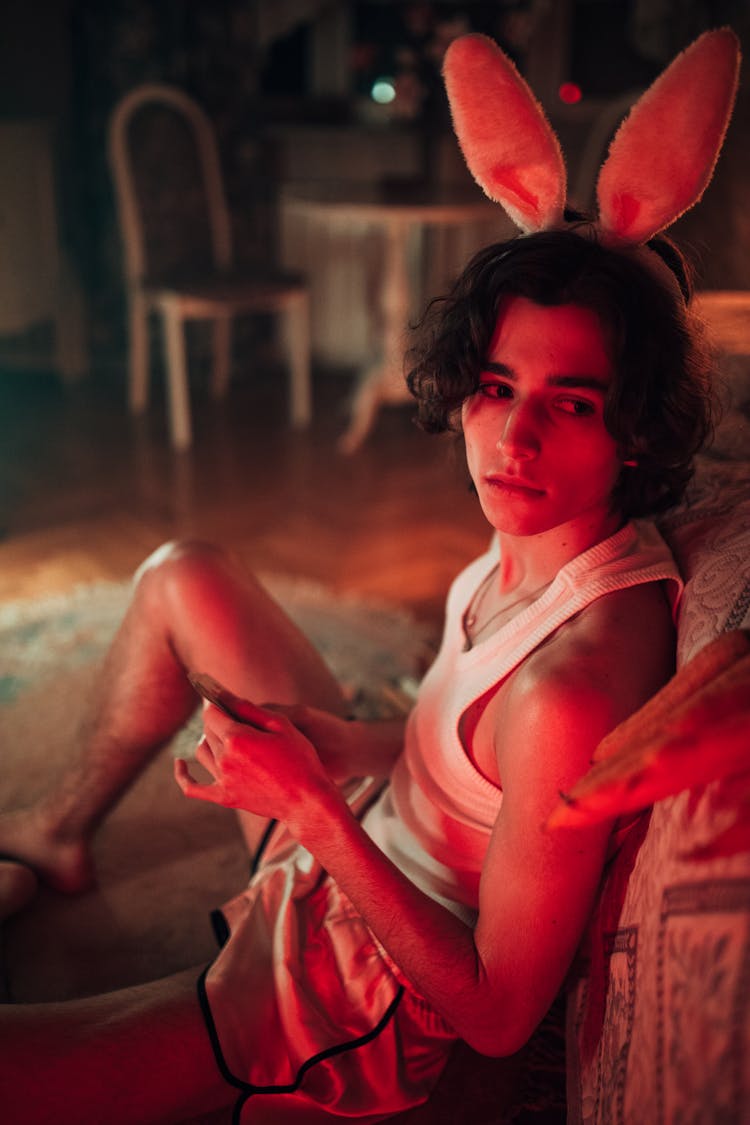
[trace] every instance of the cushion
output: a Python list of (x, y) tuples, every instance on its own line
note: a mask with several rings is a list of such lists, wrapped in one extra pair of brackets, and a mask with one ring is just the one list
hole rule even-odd
[[(750, 823), (750, 772), (667, 797), (639, 817), (605, 874), (598, 901), (570, 979), (567, 1033), (569, 1122), (574, 1123), (746, 1122), (750, 1120), (750, 831), (730, 834), (730, 827)], [(687, 581), (678, 620), (678, 668), (683, 666), (721, 632), (750, 627), (750, 427), (749, 363), (723, 367), (730, 377), (725, 413), (710, 450), (700, 459), (697, 472), (684, 502), (659, 522)]]

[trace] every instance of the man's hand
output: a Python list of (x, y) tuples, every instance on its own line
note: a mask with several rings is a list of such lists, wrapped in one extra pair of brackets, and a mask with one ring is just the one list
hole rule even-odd
[(237, 711), (245, 721), (237, 721), (213, 704), (204, 704), (204, 734), (196, 750), (196, 759), (214, 779), (210, 782), (200, 783), (191, 776), (186, 760), (179, 759), (175, 763), (175, 778), (185, 796), (282, 820), (290, 825), (300, 816), (312, 797), (331, 791), (333, 784), (311, 742), (294, 724), (289, 717), (276, 709), (263, 708), (239, 699)]
[(328, 774), (334, 781), (342, 782), (352, 777), (378, 772), (362, 765), (363, 751), (371, 739), (373, 725), (346, 719), (327, 711), (301, 704), (288, 705), (272, 704), (268, 710), (286, 717), (313, 745)]

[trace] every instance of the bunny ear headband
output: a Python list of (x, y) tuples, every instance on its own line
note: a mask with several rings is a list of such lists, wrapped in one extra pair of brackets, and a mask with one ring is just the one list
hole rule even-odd
[[(737, 87), (740, 55), (737, 36), (728, 28), (705, 32), (671, 63), (636, 103), (614, 137), (597, 182), (598, 230), (615, 241), (639, 246), (672, 223), (700, 199), (711, 178), (731, 114)], [(510, 60), (492, 40), (475, 33), (453, 41), (444, 60), (444, 76), (456, 134), (470, 172), (488, 197), (501, 204), (522, 233), (531, 233), (561, 227), (566, 197), (566, 171), (559, 142), (539, 103)]]

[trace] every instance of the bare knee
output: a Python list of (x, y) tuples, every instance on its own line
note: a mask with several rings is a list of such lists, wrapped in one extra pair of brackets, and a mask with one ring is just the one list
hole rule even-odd
[(215, 544), (192, 540), (167, 543), (151, 555), (138, 574), (136, 618), (161, 634), (182, 668), (207, 673), (246, 698), (287, 703), (301, 700), (338, 712), (344, 707), (339, 686), (324, 661), (279, 604), (244, 567), (240, 559)]
[[(227, 549), (211, 541), (196, 539), (182, 539), (165, 542), (145, 559), (136, 572), (134, 578), (137, 588), (143, 585), (167, 587), (186, 583), (237, 580), (241, 569), (238, 559)], [(253, 582), (252, 575), (243, 575), (245, 581)]]
[[(222, 547), (212, 542), (196, 539), (167, 541), (147, 557), (135, 573), (135, 598), (145, 602), (157, 617), (177, 607), (184, 609), (194, 605), (197, 611), (201, 602), (211, 596), (211, 592), (236, 581), (239, 567), (236, 559)], [(247, 581), (253, 581), (248, 575)]]
[(201, 569), (216, 567), (229, 557), (224, 548), (208, 540), (192, 539), (180, 539), (165, 542), (149, 555), (137, 569), (134, 576), (137, 584), (146, 577), (150, 581), (155, 574), (161, 577), (186, 570)]
[[(263, 588), (232, 551), (212, 542), (196, 539), (168, 541), (149, 556), (136, 573), (136, 597), (141, 614), (147, 614), (154, 623), (161, 622), (179, 649), (179, 640), (189, 636), (198, 641), (202, 630), (217, 636), (226, 632), (227, 624), (231, 619), (237, 624), (244, 613), (247, 623), (268, 600)], [(200, 630), (195, 628), (200, 621)]]

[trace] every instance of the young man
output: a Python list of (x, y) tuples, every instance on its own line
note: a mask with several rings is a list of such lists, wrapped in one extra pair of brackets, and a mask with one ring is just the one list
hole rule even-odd
[[(544, 826), (560, 795), (584, 773), (599, 739), (656, 692), (673, 672), (673, 613), (681, 582), (668, 551), (651, 525), (630, 519), (676, 501), (708, 424), (704, 364), (688, 320), (679, 260), (663, 248), (679, 277), (670, 283), (637, 252), (607, 248), (583, 228), (529, 236), (483, 251), (428, 320), (409, 380), (428, 428), (461, 425), (471, 477), (494, 537), (491, 549), (459, 575), (449, 593), (443, 644), (407, 724), (347, 722), (340, 693), (319, 657), (256, 583), (216, 547), (186, 543), (166, 546), (143, 566), (129, 611), (106, 663), (84, 754), (46, 801), (0, 825), (0, 844), (61, 890), (76, 891), (91, 878), (87, 843), (107, 807), (195, 707), (188, 673), (206, 673), (225, 686), (221, 698), (243, 721), (208, 703), (197, 758), (214, 779), (202, 785), (178, 762), (177, 779), (186, 796), (242, 809), (251, 842), (268, 817), (279, 821), (247, 891), (224, 908), (226, 944), (197, 985), (193, 973), (85, 1001), (7, 1008), (0, 1013), (4, 1049), (0, 1072), (20, 1120), (83, 1121), (105, 1105), (108, 1122), (174, 1120), (238, 1099), (252, 1120), (380, 1119), (427, 1097), (457, 1036), (491, 1056), (513, 1053), (529, 1038), (560, 988), (586, 922), (616, 825), (552, 832)], [(383, 788), (348, 778), (389, 779)], [(37, 1086), (41, 1066), (49, 1094)]]

